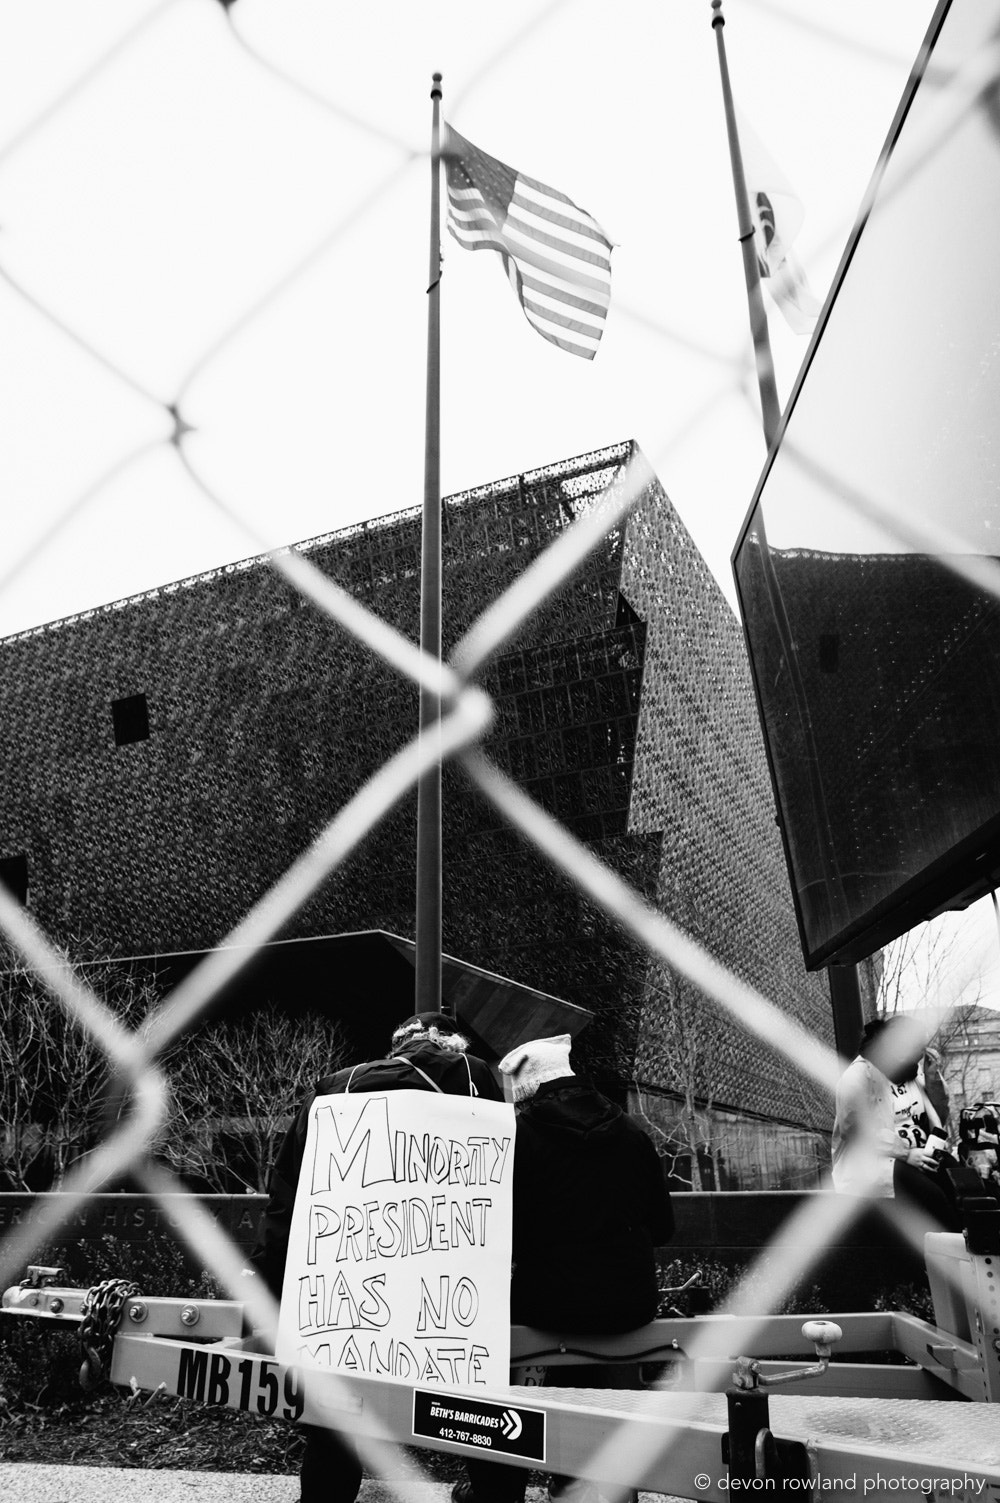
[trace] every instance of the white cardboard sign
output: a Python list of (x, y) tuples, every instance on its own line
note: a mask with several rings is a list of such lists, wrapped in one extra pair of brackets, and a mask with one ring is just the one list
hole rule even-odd
[(508, 1104), (419, 1090), (317, 1096), (311, 1108), (291, 1227), (282, 1293), (277, 1352), (279, 1361), (361, 1376), (454, 1387), (507, 1385), (510, 1335), (511, 1186), (514, 1137), (514, 1110)]

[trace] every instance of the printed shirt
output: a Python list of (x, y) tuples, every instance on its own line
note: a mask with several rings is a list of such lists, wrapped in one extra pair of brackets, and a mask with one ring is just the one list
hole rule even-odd
[(900, 1084), (892, 1084), (891, 1091), (895, 1131), (908, 1148), (923, 1147), (927, 1142), (931, 1125), (926, 1108), (924, 1097), (916, 1081), (911, 1080)]

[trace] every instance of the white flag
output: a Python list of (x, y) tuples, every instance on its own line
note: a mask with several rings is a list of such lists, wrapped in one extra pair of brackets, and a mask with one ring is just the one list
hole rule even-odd
[(790, 247), (804, 220), (803, 204), (743, 116), (739, 114), (740, 141), (751, 216), (761, 278), (790, 327), (797, 333), (810, 334), (820, 310), (820, 303), (809, 287), (805, 273)]

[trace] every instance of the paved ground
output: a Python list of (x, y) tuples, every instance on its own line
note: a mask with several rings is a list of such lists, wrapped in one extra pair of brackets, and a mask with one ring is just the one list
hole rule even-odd
[[(295, 1477), (271, 1475), (62, 1466), (21, 1463), (0, 1463), (0, 1500), (4, 1503), (298, 1503), (298, 1485)], [(412, 1485), (406, 1493), (407, 1503), (450, 1503), (450, 1484), (420, 1483)], [(381, 1483), (365, 1480), (358, 1503), (390, 1503), (390, 1493)], [(534, 1487), (528, 1489), (527, 1503), (546, 1503), (546, 1492)]]
[(7, 1462), (0, 1467), (0, 1500), (4, 1503), (182, 1503), (270, 1503), (296, 1503), (298, 1496), (297, 1478), (286, 1476), (258, 1476), (167, 1470), (140, 1470), (82, 1466), (78, 1467)]

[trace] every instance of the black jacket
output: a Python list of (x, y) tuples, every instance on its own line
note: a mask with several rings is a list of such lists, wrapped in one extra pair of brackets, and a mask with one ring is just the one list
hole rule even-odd
[[(318, 1081), (311, 1095), (304, 1101), (279, 1148), (269, 1179), (269, 1196), (250, 1263), (263, 1276), (276, 1297), (280, 1297), (292, 1213), (312, 1102), (316, 1096), (333, 1094), (411, 1089), (433, 1090), (425, 1075), (446, 1094), (464, 1095), (473, 1094), (488, 1100), (503, 1100), (503, 1093), (488, 1066), (480, 1058), (445, 1050), (429, 1039), (421, 1038), (407, 1044), (392, 1056), (341, 1070)], [(470, 1078), (475, 1091), (470, 1094)]]
[(655, 1318), (658, 1301), (654, 1247), (667, 1241), (673, 1232), (673, 1215), (658, 1156), (646, 1132), (617, 1106), (599, 1093), (586, 1077), (574, 1076), (542, 1083), (534, 1096), (517, 1109), (514, 1172), (512, 1319), (515, 1323), (579, 1333), (626, 1331)]

